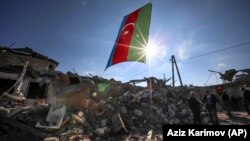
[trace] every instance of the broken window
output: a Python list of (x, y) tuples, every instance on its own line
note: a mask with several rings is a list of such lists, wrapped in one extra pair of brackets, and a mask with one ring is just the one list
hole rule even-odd
[(29, 90), (27, 95), (27, 99), (37, 99), (35, 98), (44, 99), (45, 97), (46, 89), (47, 85), (42, 85), (40, 88), (39, 83), (30, 83)]
[[(0, 94), (2, 94), (7, 91), (10, 89), (8, 88), (10, 88), (15, 84), (16, 80), (2, 79), (0, 79), (0, 83), (1, 85), (0, 90)], [(13, 93), (13, 89), (9, 92), (12, 93)]]
[(51, 64), (49, 64), (49, 71), (54, 71), (55, 70), (55, 66)]

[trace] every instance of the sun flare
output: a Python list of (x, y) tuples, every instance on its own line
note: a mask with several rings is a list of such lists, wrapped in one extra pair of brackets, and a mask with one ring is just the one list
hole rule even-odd
[(157, 53), (157, 45), (152, 43), (148, 43), (148, 44), (145, 49), (145, 53), (147, 57), (147, 58), (151, 59), (155, 57), (156, 57)]

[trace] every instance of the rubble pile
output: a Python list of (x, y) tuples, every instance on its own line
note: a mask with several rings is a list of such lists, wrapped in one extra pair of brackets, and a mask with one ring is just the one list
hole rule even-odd
[[(173, 87), (165, 84), (173, 78), (165, 79), (159, 79), (152, 77), (135, 80), (131, 80), (125, 83), (111, 79), (107, 79), (89, 74), (89, 76), (80, 76), (74, 71), (75, 73), (70, 72), (64, 73), (56, 71), (58, 62), (34, 51), (30, 48), (10, 48), (0, 46), (0, 137), (1, 141), (10, 141), (14, 140), (27, 141), (88, 141), (92, 140), (97, 141), (117, 141), (121, 140), (128, 141), (159, 141), (163, 140), (162, 129), (162, 125), (175, 124), (193, 124), (193, 118), (188, 101), (190, 90), (195, 91), (200, 94), (198, 98), (201, 98), (203, 88), (197, 88), (190, 86)], [(202, 124), (211, 124), (207, 112), (202, 111), (201, 116)], [(142, 87), (136, 86), (136, 83), (146, 82), (148, 87)], [(234, 92), (237, 87), (229, 88), (234, 85), (228, 84), (229, 91)], [(240, 99), (234, 99), (236, 95), (232, 95), (232, 103), (237, 103)], [(245, 72), (249, 72), (249, 69), (239, 71)], [(214, 86), (206, 87), (212, 90)], [(236, 71), (232, 70), (234, 76)], [(235, 109), (243, 106), (239, 105)]]
[[(97, 113), (89, 109), (84, 108), (67, 110), (63, 118), (63, 121), (59, 129), (54, 130), (47, 128), (49, 129), (35, 129), (44, 132), (50, 136), (54, 136), (61, 140), (111, 140), (146, 140), (148, 137), (151, 140), (162, 140), (162, 124), (192, 124), (192, 115), (188, 107), (185, 99), (176, 99), (173, 97), (169, 97), (165, 94), (158, 94), (152, 97), (146, 97), (142, 98), (138, 95), (127, 92), (126, 95), (121, 95), (117, 94), (117, 97), (111, 97), (104, 99), (100, 99), (96, 101), (100, 105), (101, 111)], [(34, 128), (37, 122), (47, 125), (45, 120), (49, 110), (50, 105), (41, 105), (34, 108), (26, 108), (18, 106), (14, 107), (3, 115), (3, 111), (9, 108), (2, 108), (1, 111), (1, 116), (7, 117)], [(20, 134), (20, 133), (13, 131), (9, 134)], [(206, 113), (201, 115), (206, 119)], [(145, 98), (150, 100), (144, 102)], [(5, 127), (3, 127), (5, 131)], [(149, 133), (151, 137), (149, 137)]]
[[(162, 131), (162, 125), (167, 124), (192, 124), (192, 114), (188, 105), (187, 101), (189, 90), (185, 89), (178, 92), (173, 92), (171, 87), (158, 87), (154, 90), (148, 90), (148, 88), (144, 88), (123, 84), (114, 80), (108, 80), (97, 77), (88, 78), (78, 77), (72, 74), (68, 75), (61, 74), (54, 77), (49, 84), (47, 88), (47, 103), (39, 103), (39, 101), (32, 104), (28, 104), (22, 101), (16, 101), (10, 97), (1, 96), (0, 115), (1, 120), (0, 135), (1, 139), (14, 140), (14, 137), (20, 137), (20, 140), (26, 140), (31, 139), (34, 141), (38, 140), (51, 141), (76, 141), (80, 140), (84, 141), (95, 140), (99, 141), (108, 140), (135, 140), (158, 141), (163, 140)], [(202, 113), (203, 124), (209, 123), (206, 113)], [(72, 83), (73, 78), (77, 78), (81, 80)]]

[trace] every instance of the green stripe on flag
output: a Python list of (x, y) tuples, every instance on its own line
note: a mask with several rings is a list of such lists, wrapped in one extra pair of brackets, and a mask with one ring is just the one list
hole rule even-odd
[(150, 23), (151, 12), (152, 8), (152, 4), (150, 3), (141, 8), (140, 13), (139, 13), (135, 27), (130, 45), (128, 54), (127, 59), (127, 61), (133, 61), (146, 62), (146, 56), (145, 51), (144, 51), (148, 42), (149, 31)]

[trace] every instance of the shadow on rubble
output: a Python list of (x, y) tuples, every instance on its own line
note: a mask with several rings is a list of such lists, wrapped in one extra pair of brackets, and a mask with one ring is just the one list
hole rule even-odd
[(223, 125), (249, 125), (250, 123), (250, 119), (245, 112), (231, 112), (233, 113), (229, 116), (226, 114), (222, 112), (219, 112), (218, 115), (220, 122)]
[(242, 117), (242, 114), (236, 113), (234, 114), (237, 116), (231, 116), (230, 118), (233, 122), (245, 124), (250, 125), (250, 119), (246, 117)]

